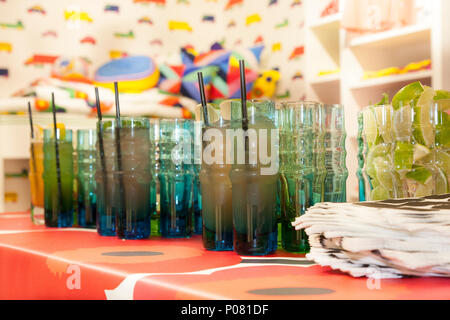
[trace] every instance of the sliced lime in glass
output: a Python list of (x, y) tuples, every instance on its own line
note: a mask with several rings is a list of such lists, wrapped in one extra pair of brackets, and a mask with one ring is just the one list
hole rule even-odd
[(370, 195), (371, 195), (370, 199), (373, 201), (379, 201), (386, 200), (390, 198), (390, 192), (380, 185), (372, 190)]
[(435, 138), (436, 146), (439, 147), (450, 148), (450, 100), (441, 100), (435, 103), (436, 108), (433, 110), (435, 119), (433, 119), (435, 124)]
[(413, 156), (414, 162), (420, 161), (431, 153), (431, 150), (428, 148), (424, 146), (419, 144), (415, 144), (413, 148)]
[(446, 177), (447, 181), (447, 192), (450, 192), (450, 154), (446, 152), (442, 151), (438, 151), (440, 152), (436, 152), (436, 154), (437, 166), (442, 169), (443, 173)]
[(395, 170), (399, 171), (402, 170), (410, 170), (412, 169), (414, 157), (413, 158), (414, 152), (414, 147), (411, 143), (402, 141), (398, 141), (396, 145), (394, 152), (394, 164)]
[(376, 158), (374, 162), (374, 166), (376, 173), (377, 180), (379, 181), (381, 186), (388, 190), (392, 190), (393, 186), (393, 179), (391, 170), (390, 165), (384, 158)]
[(366, 171), (368, 175), (372, 178), (377, 178), (377, 171), (375, 165), (375, 159), (377, 158), (388, 159), (391, 150), (390, 146), (382, 144), (371, 147), (369, 150), (366, 161)]
[(435, 91), (429, 87), (424, 87), (424, 90), (417, 102), (414, 108), (414, 112), (413, 133), (414, 137), (418, 143), (426, 146), (430, 146), (434, 145), (435, 139), (435, 135), (433, 125), (431, 119), (431, 110), (433, 99), (435, 95)]
[(388, 105), (389, 103), (389, 96), (386, 92), (385, 94), (384, 92), (382, 100), (377, 104), (375, 104), (379, 106), (384, 105)]
[(363, 112), (363, 130), (366, 141), (369, 146), (372, 146), (376, 142), (378, 135), (378, 131), (376, 118), (372, 108), (366, 108)]
[(435, 183), (435, 194), (437, 195), (446, 194), (448, 191), (448, 182), (447, 177), (444, 173), (442, 169), (438, 168), (437, 169)]
[(412, 133), (412, 129), (413, 115), (411, 105), (407, 105), (400, 108), (394, 112), (393, 121), (393, 127), (396, 139), (410, 139)]
[(379, 133), (382, 137), (385, 143), (391, 143), (393, 139), (392, 134), (392, 115), (393, 111), (391, 106), (376, 106), (374, 109), (375, 113), (378, 130)]
[(398, 110), (400, 107), (405, 106), (411, 103), (411, 101), (415, 101), (419, 98), (422, 93), (424, 89), (421, 83), (419, 82), (414, 82), (404, 87), (400, 90), (397, 93), (393, 98), (392, 101), (392, 105), (394, 109), (394, 110)]
[(412, 170), (405, 175), (406, 177), (407, 178), (425, 185), (432, 179), (432, 172), (426, 168), (422, 166), (415, 165)]
[(437, 90), (434, 99), (435, 101), (442, 100), (450, 99), (450, 93), (449, 91), (441, 90)]

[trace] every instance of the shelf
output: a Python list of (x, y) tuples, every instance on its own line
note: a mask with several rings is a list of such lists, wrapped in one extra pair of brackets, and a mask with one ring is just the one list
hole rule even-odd
[(316, 20), (310, 23), (309, 27), (313, 29), (317, 29), (318, 28), (334, 26), (338, 28), (340, 27), (340, 23), (342, 16), (341, 12), (336, 14), (332, 14), (323, 18), (316, 19)]
[(357, 37), (350, 41), (350, 48), (359, 48), (363, 47), (368, 48), (386, 48), (410, 45), (423, 42), (429, 42), (431, 38), (431, 27), (428, 25), (413, 25), (407, 27), (399, 28), (383, 32)]
[(314, 85), (315, 85), (334, 84), (338, 82), (340, 82), (340, 75), (339, 73), (335, 73), (335, 74), (326, 75), (322, 76), (317, 76), (311, 80), (311, 84)]
[(413, 72), (405, 74), (399, 75), (388, 76), (374, 79), (367, 80), (363, 80), (349, 87), (352, 90), (360, 90), (374, 87), (387, 86), (393, 84), (404, 82), (410, 82), (423, 79), (432, 78), (432, 70), (425, 70), (423, 71)]

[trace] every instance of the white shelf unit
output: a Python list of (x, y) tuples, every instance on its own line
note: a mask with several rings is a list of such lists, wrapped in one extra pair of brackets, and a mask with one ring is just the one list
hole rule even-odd
[(310, 0), (305, 2), (305, 24), (306, 28), (305, 37), (305, 57), (307, 62), (305, 72), (306, 90), (306, 94), (309, 100), (319, 101), (330, 104), (340, 103), (340, 72), (319, 76), (319, 73), (327, 71), (332, 72), (340, 69), (340, 21), (342, 17), (340, 13), (333, 14), (325, 17), (320, 17), (320, 14), (329, 3), (328, 0)]
[[(30, 155), (29, 151), (30, 141), (30, 133), (29, 120), (27, 115), (0, 115), (0, 212), (23, 211), (30, 209), (30, 195), (29, 182), (27, 178), (13, 177), (6, 178), (5, 174), (17, 173), (24, 169), (29, 169), (29, 163)], [(88, 129), (96, 127), (96, 118), (74, 115), (58, 114), (58, 122), (62, 122), (66, 125), (66, 129), (72, 129), (74, 146), (76, 142), (76, 136), (75, 131), (78, 129)], [(52, 125), (53, 118), (51, 113), (36, 113), (33, 117), (34, 125), (39, 125), (45, 128)], [(5, 202), (5, 192), (10, 192), (17, 195), (17, 201), (9, 203)]]
[[(413, 25), (373, 34), (355, 35), (341, 28), (342, 13), (319, 19), (320, 13), (330, 1), (324, 0), (305, 0), (305, 24), (306, 28), (305, 51), (307, 62), (305, 73), (307, 92), (307, 100), (313, 100), (325, 103), (339, 103), (345, 106), (347, 138), (347, 166), (350, 174), (347, 183), (348, 202), (358, 201), (357, 160), (357, 114), (363, 107), (379, 101), (385, 92), (391, 97), (405, 85), (418, 80), (437, 89), (450, 90), (450, 20), (447, 16), (450, 11), (450, 0), (435, 0), (429, 2), (432, 14), (431, 22), (419, 21)], [(410, 63), (424, 60), (431, 59), (432, 65), (431, 69), (403, 74), (363, 80), (364, 71), (373, 71), (393, 67), (404, 67)], [(318, 77), (318, 71), (340, 69), (339, 74)], [(340, 0), (340, 9), (344, 8), (344, 0)]]

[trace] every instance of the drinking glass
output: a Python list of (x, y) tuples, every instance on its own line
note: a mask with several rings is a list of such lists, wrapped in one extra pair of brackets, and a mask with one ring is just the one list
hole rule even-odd
[(77, 171), (78, 200), (78, 204), (77, 208), (78, 212), (78, 225), (81, 227), (92, 228), (96, 228), (96, 218), (97, 212), (96, 208), (97, 204), (96, 187), (95, 175), (96, 173), (96, 152), (97, 131), (92, 129), (77, 130)]
[(314, 143), (314, 124), (317, 105), (315, 104), (300, 102), (287, 102), (282, 104), (280, 112), (280, 150), (281, 194), (281, 219), (282, 245), (285, 250), (298, 253), (307, 253), (310, 249), (308, 238), (304, 230), (297, 230), (292, 226), (292, 222), (298, 217), (304, 214), (306, 209), (313, 205), (314, 183), (316, 177), (314, 171), (314, 160), (318, 159), (313, 157)]
[(192, 232), (193, 196), (193, 180), (194, 176), (192, 160), (192, 140), (193, 120), (183, 119), (160, 119), (160, 173), (159, 177), (160, 181), (160, 213), (161, 235), (167, 238), (186, 238), (191, 236)]
[(226, 162), (226, 153), (230, 151), (229, 146), (226, 141), (227, 133), (227, 129), (231, 129), (230, 122), (230, 113), (224, 110), (231, 105), (223, 103), (220, 110), (214, 105), (208, 104), (208, 120), (206, 123), (203, 118), (202, 139), (203, 143), (202, 154), (202, 164), (199, 176), (202, 194), (202, 206), (203, 228), (202, 238), (204, 247), (208, 250), (222, 251), (233, 250), (233, 226), (232, 203), (232, 186), (230, 178), (231, 164)]
[(56, 128), (56, 137), (55, 139), (54, 129), (44, 129), (44, 143), (43, 147), (44, 155), (44, 171), (43, 175), (44, 187), (44, 193), (45, 225), (49, 227), (71, 227), (73, 223), (73, 179), (74, 181), (73, 158), (72, 130)]
[(43, 141), (43, 132), (35, 128), (34, 137), (31, 141), (30, 148), (30, 167), (29, 176), (31, 196), (31, 218), (33, 223), (37, 225), (42, 225), (45, 223), (44, 218), (44, 184), (43, 180), (44, 164)]
[(234, 250), (240, 255), (267, 255), (277, 250), (277, 182), (279, 177), (278, 134), (275, 123), (275, 106), (272, 101), (258, 100), (250, 100), (246, 102), (248, 124), (244, 120), (241, 100), (231, 100), (224, 102), (231, 105), (232, 151), (231, 157), (232, 165), (230, 176), (232, 185), (232, 202), (234, 237)]

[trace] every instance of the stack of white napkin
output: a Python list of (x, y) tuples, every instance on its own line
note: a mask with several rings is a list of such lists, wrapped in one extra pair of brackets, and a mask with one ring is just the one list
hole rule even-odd
[(297, 230), (304, 229), (308, 235), (311, 248), (308, 258), (323, 266), (329, 266), (334, 269), (346, 272), (355, 277), (388, 278), (400, 278), (406, 276), (425, 276), (450, 277), (450, 194), (425, 198), (392, 200), (374, 202), (352, 203), (322, 203), (310, 208), (306, 214), (296, 219), (293, 224)]

